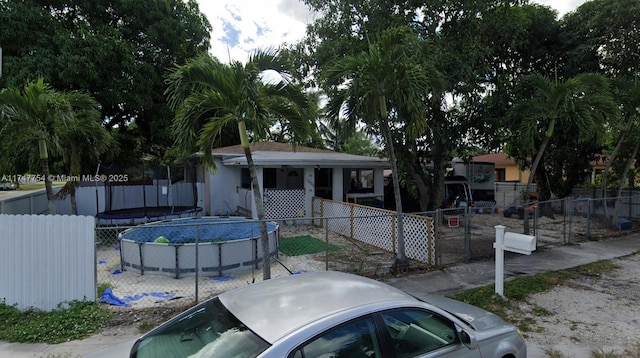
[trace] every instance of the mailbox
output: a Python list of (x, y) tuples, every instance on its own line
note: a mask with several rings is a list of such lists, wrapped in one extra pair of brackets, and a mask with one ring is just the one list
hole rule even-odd
[(529, 255), (536, 250), (536, 237), (534, 236), (515, 233), (509, 232), (504, 233), (504, 238), (503, 249), (506, 251), (514, 252), (522, 254)]

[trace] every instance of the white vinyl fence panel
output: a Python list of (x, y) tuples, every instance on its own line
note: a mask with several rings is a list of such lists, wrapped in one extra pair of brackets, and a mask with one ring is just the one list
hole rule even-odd
[[(46, 192), (43, 188), (42, 190), (27, 192), (21, 195), (16, 195), (9, 198), (0, 200), (0, 214), (46, 214), (48, 211), (48, 204)], [(10, 192), (13, 194), (18, 192)]]
[(0, 215), (0, 273), (0, 301), (7, 305), (14, 305), (19, 309), (35, 308), (46, 312), (55, 309), (62, 303), (74, 301), (95, 301), (95, 290), (95, 218), (87, 216), (34, 215)]

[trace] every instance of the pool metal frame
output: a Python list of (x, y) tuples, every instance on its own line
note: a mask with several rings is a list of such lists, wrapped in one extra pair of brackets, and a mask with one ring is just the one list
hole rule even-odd
[[(262, 239), (258, 237), (211, 242), (187, 243), (169, 243), (139, 242), (129, 239), (123, 238), (124, 234), (137, 228), (131, 228), (119, 234), (121, 263), (121, 271), (134, 271), (142, 275), (149, 274), (170, 276), (176, 279), (193, 276), (205, 276), (209, 277), (224, 276), (230, 273), (252, 269), (257, 269), (263, 260), (261, 247)], [(278, 257), (279, 226), (273, 222), (276, 228), (268, 233), (270, 252), (270, 257)], [(198, 218), (168, 220), (161, 223), (174, 222), (182, 225)], [(203, 217), (203, 219), (210, 218), (225, 218), (223, 217)], [(255, 221), (255, 220), (243, 218), (247, 221)]]

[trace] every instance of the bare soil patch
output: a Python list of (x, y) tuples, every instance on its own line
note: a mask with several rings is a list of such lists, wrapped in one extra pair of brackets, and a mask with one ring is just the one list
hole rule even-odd
[(522, 308), (535, 321), (534, 330), (525, 334), (531, 357), (545, 357), (544, 350), (553, 350), (567, 357), (590, 357), (592, 352), (613, 353), (623, 357), (638, 357), (640, 353), (640, 289), (640, 253), (628, 257), (612, 260), (621, 268), (612, 272), (583, 277), (564, 282), (551, 291), (534, 295), (527, 299)]

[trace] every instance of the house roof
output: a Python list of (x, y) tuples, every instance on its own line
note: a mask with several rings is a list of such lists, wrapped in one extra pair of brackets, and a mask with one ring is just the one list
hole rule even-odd
[(498, 153), (492, 153), (473, 157), (473, 160), (479, 162), (488, 162), (493, 163), (497, 166), (512, 166), (516, 163), (510, 158), (508, 158), (506, 154), (502, 152)]
[[(493, 163), (497, 166), (511, 166), (516, 165), (514, 159), (509, 158), (505, 153), (501, 152), (499, 153), (492, 153), (473, 157), (473, 160), (477, 162), (489, 162)], [(597, 154), (595, 160), (590, 161), (591, 166), (604, 166), (608, 160), (608, 156), (600, 154)]]
[[(389, 161), (385, 158), (347, 154), (328, 150), (299, 146), (294, 146), (290, 144), (270, 142), (251, 143), (252, 159), (257, 166), (270, 167), (293, 166), (303, 167), (308, 166), (333, 167), (368, 168), (387, 168), (390, 166)], [(231, 146), (213, 149), (213, 155), (220, 158), (224, 166), (246, 166), (247, 162), (242, 145)]]
[[(335, 153), (334, 151), (323, 149), (314, 148), (302, 146), (294, 146), (289, 143), (267, 142), (258, 142), (256, 143), (251, 143), (250, 148), (252, 152), (260, 151), (277, 152), (316, 152)], [(242, 145), (234, 145), (225, 147), (217, 148), (213, 150), (214, 155), (219, 154), (245, 154)]]

